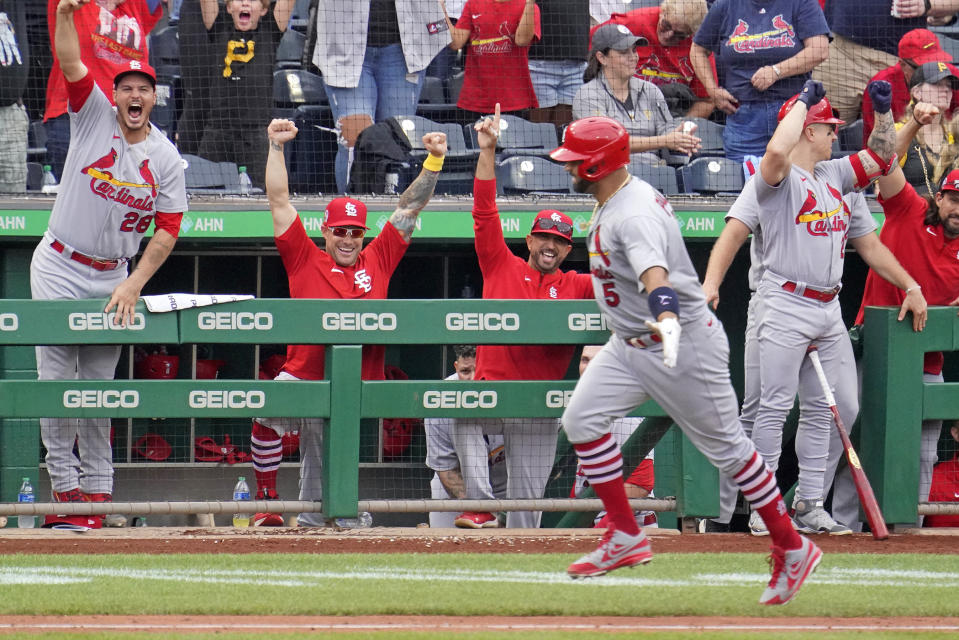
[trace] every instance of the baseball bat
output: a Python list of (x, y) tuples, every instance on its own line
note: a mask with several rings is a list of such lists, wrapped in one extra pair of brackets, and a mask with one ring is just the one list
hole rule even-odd
[(807, 353), (815, 369), (841, 439), (857, 491), (859, 499), (864, 511), (873, 536), (877, 540), (886, 540), (889, 535), (888, 530), (883, 518), (872, 488), (864, 471), (861, 466), (858, 456), (851, 442), (838, 410), (835, 399), (830, 387), (819, 359), (817, 348), (813, 346), (808, 349)]

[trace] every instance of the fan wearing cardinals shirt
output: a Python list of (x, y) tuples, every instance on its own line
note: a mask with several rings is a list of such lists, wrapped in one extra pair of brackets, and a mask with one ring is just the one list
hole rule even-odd
[[(290, 202), (283, 146), (296, 137), (298, 131), (292, 120), (276, 119), (268, 127), (269, 146), (266, 170), (266, 190), (273, 219), (275, 241), (288, 276), (291, 297), (303, 299), (386, 299), (391, 275), (406, 251), (419, 213), (432, 196), (447, 149), (445, 134), (433, 132), (423, 136), (423, 145), (430, 152), (419, 175), (401, 195), (397, 207), (379, 234), (363, 249), (363, 238), (368, 230), (366, 205), (358, 200), (346, 197), (335, 198), (327, 204), (322, 229), (325, 246), (322, 250), (309, 237), (296, 210)], [(322, 418), (255, 418), (252, 431), (252, 450), (257, 488), (256, 499), (277, 500), (276, 477), (282, 455), (282, 438), (285, 432), (297, 430), (300, 436), (300, 500), (319, 501), (322, 497)], [(288, 345), (286, 361), (275, 380), (319, 380), (324, 378), (325, 345)], [(385, 380), (385, 345), (365, 345), (362, 351), (361, 375), (364, 380)], [(254, 526), (283, 526), (283, 520), (279, 513), (254, 514)], [(302, 513), (297, 520), (300, 526), (325, 526), (325, 519), (319, 513)]]
[[(73, 17), (89, 0), (61, 0), (56, 11), (55, 46), (69, 95), (71, 135), (73, 139), (46, 232), (33, 254), (30, 271), (32, 298), (43, 300), (109, 298), (104, 310), (117, 328), (144, 322), (134, 309), (142, 289), (172, 251), (187, 204), (182, 159), (168, 139), (148, 122), (155, 100), (155, 73), (149, 65), (132, 59), (114, 75), (111, 92), (114, 108), (81, 58), (81, 48)], [(109, 419), (41, 418), (40, 426), (54, 498), (58, 502), (111, 501), (114, 484)], [(37, 369), (40, 380), (113, 379), (120, 353), (120, 345), (37, 346)], [(102, 524), (100, 516), (50, 517), (46, 525), (64, 523), (97, 528)], [(128, 266), (150, 226), (155, 230), (134, 270), (128, 274)], [(79, 440), (79, 459), (74, 453), (74, 441)]]

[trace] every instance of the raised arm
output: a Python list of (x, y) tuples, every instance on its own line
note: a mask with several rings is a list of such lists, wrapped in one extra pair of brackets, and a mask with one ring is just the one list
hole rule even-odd
[(448, 45), (450, 49), (459, 50), (465, 46), (469, 39), (470, 29), (465, 29), (454, 26), (448, 14), (444, 0), (438, 0), (439, 4), (442, 9), (451, 37), (451, 43)]
[(848, 240), (869, 267), (889, 283), (905, 291), (906, 295), (901, 306), (898, 320), (902, 321), (908, 312), (913, 313), (913, 331), (922, 331), (926, 323), (927, 317), (927, 305), (919, 285), (901, 265), (895, 256), (879, 239), (875, 233), (870, 233), (863, 236)]
[(873, 179), (878, 178), (880, 193), (883, 198), (889, 198), (899, 193), (905, 184), (905, 178), (899, 165), (895, 160), (897, 140), (897, 136), (891, 110), (891, 84), (883, 81), (873, 81), (866, 87), (874, 107), (875, 125), (868, 141), (867, 148), (850, 157), (856, 172), (857, 188), (862, 189)]
[(760, 163), (760, 171), (762, 179), (769, 185), (774, 186), (780, 184), (790, 172), (791, 166), (790, 154), (800, 139), (803, 133), (805, 120), (809, 107), (818, 104), (825, 96), (825, 90), (821, 82), (807, 79), (795, 103), (778, 125), (772, 137), (767, 145), (766, 152)]
[(515, 42), (518, 46), (523, 47), (529, 46), (532, 42), (535, 34), (535, 18), (536, 4), (535, 0), (526, 0), (523, 13), (519, 22), (515, 36)]
[(211, 29), (219, 13), (219, 0), (200, 0), (201, 9), (204, 26), (207, 30)]
[(294, 6), (296, 0), (277, 0), (273, 10), (274, 18), (281, 32), (287, 29)]
[(500, 130), (500, 103), (496, 102), (494, 109), (494, 117), (484, 119), (474, 125), (480, 150), (475, 173), (475, 178), (481, 180), (490, 180), (495, 179), (495, 149)]
[(65, 78), (69, 83), (80, 81), (89, 71), (81, 59), (79, 39), (74, 20), (74, 12), (90, 2), (90, 0), (60, 0), (57, 6), (56, 15), (55, 47), (60, 67)]
[(419, 175), (401, 195), (397, 207), (391, 215), (389, 220), (405, 241), (409, 242), (420, 211), (426, 206), (434, 191), (443, 163), (447, 150), (447, 139), (444, 133), (432, 132), (423, 136), (423, 143), (429, 154)]
[(707, 304), (716, 309), (720, 301), (719, 289), (730, 266), (740, 248), (750, 234), (750, 230), (748, 226), (736, 218), (727, 218), (725, 227), (715, 243), (710, 255), (706, 272), (702, 285)]
[(269, 149), (266, 167), (265, 186), (273, 221), (275, 238), (284, 234), (297, 218), (297, 212), (289, 200), (288, 177), (283, 149), (284, 144), (294, 139), (298, 133), (298, 129), (292, 121), (284, 119), (274, 119), (268, 127)]

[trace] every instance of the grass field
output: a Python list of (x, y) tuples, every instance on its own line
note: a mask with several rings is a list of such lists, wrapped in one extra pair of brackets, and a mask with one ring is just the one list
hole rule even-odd
[(0, 615), (178, 614), (183, 615), (304, 615), (607, 616), (825, 616), (829, 617), (954, 616), (959, 612), (959, 556), (830, 554), (794, 601), (786, 607), (763, 607), (756, 603), (770, 575), (760, 554), (659, 554), (650, 565), (586, 581), (571, 581), (563, 573), (572, 555), (429, 554), (253, 555), (0, 555)]

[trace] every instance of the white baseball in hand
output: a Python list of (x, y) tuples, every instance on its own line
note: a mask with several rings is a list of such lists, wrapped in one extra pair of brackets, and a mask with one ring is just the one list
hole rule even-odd
[(681, 326), (676, 318), (669, 317), (657, 322), (645, 321), (646, 326), (660, 337), (663, 348), (663, 361), (665, 366), (669, 368), (674, 368), (677, 363), (679, 343), (681, 332)]

